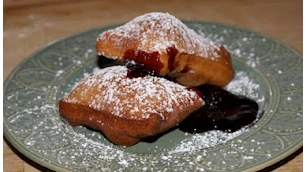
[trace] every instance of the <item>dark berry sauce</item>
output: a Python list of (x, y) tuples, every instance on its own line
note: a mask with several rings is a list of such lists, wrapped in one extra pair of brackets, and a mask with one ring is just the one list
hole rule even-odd
[(207, 85), (204, 85), (194, 88), (203, 98), (206, 104), (202, 108), (198, 110), (193, 113), (178, 125), (178, 128), (182, 131), (190, 133), (199, 133), (215, 129), (224, 131), (229, 132), (233, 132), (239, 129), (252, 123), (257, 119), (258, 109), (259, 109), (258, 104), (254, 101), (246, 97), (242, 96), (237, 96), (227, 91), (222, 88), (217, 86)]
[[(157, 75), (160, 75), (160, 72), (163, 67), (163, 63), (160, 60), (160, 53), (156, 51), (154, 51), (150, 53), (144, 51), (140, 51), (128, 50), (124, 53), (123, 59), (126, 60), (132, 60), (139, 64), (142, 64), (147, 70), (152, 71)], [(175, 62), (175, 58), (178, 52), (178, 50), (174, 47), (168, 47), (166, 50), (166, 52), (168, 56), (168, 66), (169, 71), (171, 71), (177, 66), (173, 63)]]
[(125, 59), (124, 64), (128, 69), (127, 77), (130, 78), (145, 77), (147, 75), (154, 75), (154, 71), (150, 71), (146, 69), (145, 69), (144, 65), (137, 63), (131, 60), (126, 60)]
[[(228, 132), (233, 132), (251, 124), (256, 121), (259, 107), (256, 102), (244, 96), (235, 95), (227, 91), (220, 87), (206, 84), (193, 88), (187, 88), (194, 90), (202, 97), (205, 102), (204, 106), (191, 114), (177, 126), (182, 131), (192, 133), (199, 133), (211, 130), (220, 130)], [(142, 77), (149, 75), (155, 75), (157, 74), (156, 70), (160, 70), (159, 65), (161, 63), (158, 58), (159, 56), (155, 52), (150, 54), (143, 52), (126, 51), (125, 56), (125, 60), (124, 64), (128, 69), (127, 77), (131, 78)], [(176, 48), (168, 47), (167, 52), (170, 58), (169, 63), (169, 69), (173, 68), (175, 56), (178, 52)], [(143, 59), (146, 63), (142, 63)], [(147, 61), (148, 59), (152, 60)]]

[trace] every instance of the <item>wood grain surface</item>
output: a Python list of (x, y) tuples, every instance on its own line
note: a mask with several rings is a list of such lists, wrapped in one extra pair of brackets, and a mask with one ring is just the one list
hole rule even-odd
[[(193, 20), (212, 21), (234, 25), (259, 32), (281, 41), (302, 53), (303, 49), (303, 6), (302, 0), (295, 0), (291, 1), (281, 0), (230, 0), (226, 1), (204, 0), (185, 1), (187, 0), (151, 1), (134, 0), (128, 1), (119, 0), (107, 1), (91, 0), (87, 1), (67, 0), (4, 0), (4, 31), (3, 35), (4, 43), (4, 79), (23, 60), (32, 53), (49, 43), (64, 37), (93, 28), (127, 21), (137, 16), (147, 12), (157, 11), (168, 12), (181, 19)], [(3, 154), (4, 158), (4, 172), (18, 172), (22, 171), (31, 172), (48, 170), (31, 161), (9, 146), (4, 138)], [(292, 171), (297, 172), (303, 169), (303, 162), (302, 148), (300, 150), (282, 161), (264, 170), (266, 171), (287, 172)]]

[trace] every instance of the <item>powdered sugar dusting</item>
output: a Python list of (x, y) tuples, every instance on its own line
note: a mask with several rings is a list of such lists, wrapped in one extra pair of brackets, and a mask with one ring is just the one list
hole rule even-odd
[(199, 134), (195, 134), (190, 138), (186, 139), (182, 141), (172, 150), (169, 152), (172, 153), (184, 152), (195, 151), (201, 149), (207, 148), (218, 145), (219, 144), (225, 143), (230, 140), (233, 139), (238, 136), (244, 132), (245, 132), (249, 129), (243, 128), (241, 129), (236, 131), (232, 133), (229, 133), (218, 130), (214, 130), (206, 132)]
[[(73, 103), (79, 103), (83, 102), (82, 97), (90, 95), (89, 103), (89, 107), (98, 110), (106, 110), (117, 116), (133, 119), (149, 118), (150, 114), (158, 114), (163, 119), (167, 118), (167, 116), (175, 110), (183, 109), (196, 102), (204, 102), (194, 91), (190, 91), (185, 87), (162, 78), (150, 76), (131, 78), (126, 77), (128, 70), (125, 66), (114, 66), (112, 67), (108, 67), (100, 70), (96, 70), (93, 74), (81, 81), (72, 92), (72, 93), (64, 98), (65, 101)], [(98, 94), (91, 94), (92, 90), (97, 90)]]
[[(217, 145), (222, 144), (234, 139), (244, 133), (249, 131), (249, 127), (244, 127), (236, 132), (230, 133), (217, 130), (208, 131), (203, 133), (195, 134), (186, 134), (186, 138), (184, 139), (169, 150), (164, 150), (169, 154), (166, 156), (172, 156), (172, 154), (183, 152), (191, 152), (216, 146)], [(247, 72), (243, 71), (237, 71), (235, 77), (225, 88), (227, 90), (234, 94), (243, 95), (248, 97), (258, 102), (264, 102), (264, 96), (259, 93), (260, 86), (253, 78), (249, 76)], [(126, 67), (120, 66), (110, 67), (112, 68), (107, 70), (109, 71), (113, 71), (109, 73), (117, 72), (121, 73), (121, 77), (115, 78), (118, 80), (117, 84), (118, 84), (122, 81), (122, 77), (126, 76), (127, 71)], [(101, 75), (107, 71), (96, 68), (95, 67), (94, 72), (95, 75)], [(107, 79), (112, 79), (112, 74), (106, 74), (104, 78)], [(153, 89), (149, 89), (145, 92), (146, 88), (145, 87), (143, 93), (147, 92), (153, 94)], [(88, 82), (89, 85), (93, 84), (98, 81), (93, 80)], [(163, 107), (167, 113), (167, 109), (166, 104)], [(110, 95), (114, 96), (114, 92), (111, 91)], [(153, 77), (152, 81), (158, 78)], [(144, 118), (148, 117), (145, 114), (143, 117)], [(159, 97), (161, 94), (155, 94)], [(140, 98), (139, 100), (144, 100), (144, 98)], [(145, 78), (138, 78), (143, 80)], [(167, 81), (171, 84), (173, 82)], [(135, 109), (130, 110), (137, 110), (136, 106)], [(114, 85), (114, 90), (116, 85)]]
[[(189, 28), (178, 19), (171, 15), (167, 13), (153, 12), (137, 17), (131, 21), (122, 26), (116, 28), (112, 30), (107, 31), (101, 34), (98, 38), (98, 40), (106, 40), (111, 35), (117, 35), (112, 41), (116, 42), (116, 46), (121, 46), (129, 44), (134, 44), (140, 42), (136, 49), (149, 52), (157, 51), (161, 53), (166, 53), (166, 49), (173, 46), (179, 50), (179, 52), (184, 52), (190, 54), (195, 54), (202, 57), (210, 58), (214, 59), (220, 57), (214, 50), (220, 48), (210, 40), (199, 35), (193, 30)], [(99, 52), (99, 54), (104, 54), (104, 52)], [(116, 57), (110, 57), (113, 58), (118, 58)]]
[(239, 71), (235, 74), (235, 78), (227, 85), (225, 89), (233, 93), (233, 94), (242, 95), (243, 95), (252, 99), (258, 102), (260, 102), (264, 101), (264, 96), (259, 94), (258, 91), (260, 87), (260, 86), (254, 79), (250, 78), (246, 72), (242, 71)]
[[(217, 145), (225, 143), (235, 138), (243, 133), (248, 132), (248, 127), (243, 127), (243, 128), (232, 133), (225, 132), (217, 130), (208, 131), (203, 133), (195, 134), (189, 138), (183, 140), (175, 147), (169, 153), (187, 152), (194, 151), (201, 149), (212, 147)], [(224, 88), (234, 94), (243, 95), (252, 99), (258, 102), (263, 102), (265, 99), (263, 95), (259, 94), (260, 85), (244, 71), (238, 71), (235, 76), (235, 78)]]

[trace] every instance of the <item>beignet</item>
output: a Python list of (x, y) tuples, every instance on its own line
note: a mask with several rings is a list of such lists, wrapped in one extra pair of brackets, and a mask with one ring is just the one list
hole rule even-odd
[(159, 76), (168, 76), (172, 77), (180, 84), (188, 86), (198, 86), (206, 83), (220, 86), (224, 86), (230, 82), (234, 75), (230, 55), (222, 45), (215, 44), (210, 40), (198, 35), (194, 30), (190, 29), (178, 19), (167, 13), (153, 12), (137, 17), (131, 21), (121, 26), (114, 29), (108, 30), (99, 35), (97, 39), (96, 48), (98, 54), (122, 62), (126, 60), (131, 60), (143, 65), (148, 70), (152, 71)]
[(148, 75), (139, 77), (128, 77), (129, 70), (124, 66), (113, 66), (98, 70), (85, 78), (67, 95), (62, 98), (59, 103), (59, 110), (61, 114), (72, 126), (83, 125), (100, 130), (109, 140), (118, 145), (124, 145), (128, 146), (136, 143), (145, 137), (158, 134), (174, 126), (186, 118), (189, 114), (203, 106), (204, 102), (200, 96), (194, 91), (176, 83), (170, 81), (163, 78)]

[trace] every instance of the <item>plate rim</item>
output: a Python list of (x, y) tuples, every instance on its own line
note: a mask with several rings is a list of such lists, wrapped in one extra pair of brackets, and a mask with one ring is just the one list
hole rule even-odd
[[(52, 161), (48, 162), (46, 161), (36, 153), (31, 151), (21, 144), (19, 140), (14, 137), (14, 135), (9, 132), (6, 122), (3, 120), (4, 125), (3, 126), (3, 135), (8, 142), (8, 144), (12, 145), (16, 150), (22, 154), (27, 158), (32, 161), (42, 166), (52, 170), (61, 171), (72, 171), (67, 166), (67, 169), (64, 165), (60, 166)], [(24, 64), (37, 55), (46, 49), (50, 47), (55, 45), (60, 42), (74, 37), (100, 30), (105, 30), (109, 29), (125, 24), (126, 22), (115, 24), (100, 26), (83, 31), (72, 34), (59, 39), (57, 39), (46, 44), (28, 55), (19, 63), (9, 73), (6, 77), (3, 83), (3, 91), (5, 91), (6, 86), (9, 81), (20, 68)], [(254, 30), (234, 25), (217, 22), (213, 21), (191, 20), (180, 20), (186, 24), (196, 24), (205, 25), (203, 24), (212, 25), (218, 25), (224, 27), (237, 29), (256, 34), (260, 36), (271, 40), (278, 44), (280, 44), (293, 52), (297, 55), (303, 60), (303, 54), (295, 48), (282, 41), (278, 40), (267, 35)], [(244, 170), (242, 171), (260, 170), (271, 166), (284, 159), (299, 150), (303, 145), (303, 135), (294, 145), (285, 151), (281, 154), (260, 164)]]

